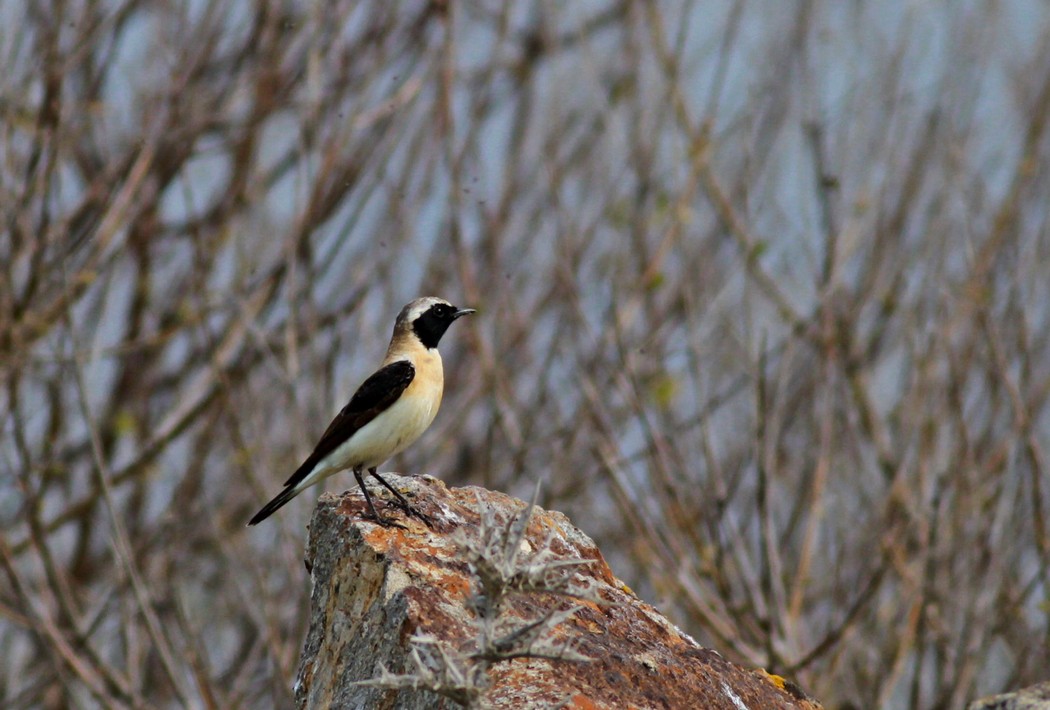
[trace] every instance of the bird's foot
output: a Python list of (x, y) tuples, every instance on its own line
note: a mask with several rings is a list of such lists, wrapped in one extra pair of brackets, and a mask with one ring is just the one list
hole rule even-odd
[(380, 515), (376, 509), (372, 511), (364, 514), (361, 517), (367, 520), (370, 520), (385, 528), (397, 528), (403, 530), (407, 530), (407, 527), (387, 517)]
[(376, 468), (370, 468), (369, 473), (375, 478), (395, 497), (396, 503), (407, 515), (416, 517), (429, 527), (433, 528), (433, 521), (427, 516), (410, 504), (404, 496), (389, 483), (378, 474)]
[(428, 516), (410, 504), (402, 498), (395, 503), (408, 515), (415, 517), (423, 522), (428, 527), (433, 528), (433, 520)]
[[(394, 527), (402, 529), (407, 529), (406, 527), (387, 518), (381, 515), (373, 503), (372, 498), (362, 478), (360, 467), (354, 469), (354, 474), (358, 482), (368, 508), (368, 513), (362, 517), (370, 518), (383, 527)], [(368, 471), (379, 480), (389, 489), (394, 490), (381, 478), (380, 478), (373, 468)], [(396, 491), (394, 491), (398, 498), (403, 499)]]

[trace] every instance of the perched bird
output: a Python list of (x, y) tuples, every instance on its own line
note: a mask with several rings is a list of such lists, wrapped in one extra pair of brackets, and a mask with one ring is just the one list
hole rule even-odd
[(248, 526), (261, 522), (305, 489), (340, 471), (352, 469), (372, 515), (383, 525), (391, 525), (375, 508), (362, 476), (365, 469), (394, 495), (406, 512), (426, 519), (411, 507), (404, 497), (377, 473), (377, 466), (403, 450), (420, 436), (433, 421), (440, 405), (443, 391), (443, 366), (437, 347), (442, 336), (453, 322), (464, 315), (475, 313), (474, 309), (459, 309), (439, 297), (424, 297), (412, 301), (404, 307), (396, 319), (391, 340), (381, 367), (363, 382), (348, 403), (330, 424), (313, 451), (285, 484), (285, 488), (249, 521)]

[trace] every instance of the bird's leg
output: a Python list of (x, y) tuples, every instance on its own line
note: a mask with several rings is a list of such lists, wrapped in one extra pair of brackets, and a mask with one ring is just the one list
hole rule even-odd
[(361, 474), (361, 466), (354, 466), (353, 472), (365, 497), (366, 503), (373, 518), (381, 525), (385, 527), (404, 527), (380, 515), (373, 503), (371, 496), (368, 491), (367, 487)]
[(424, 522), (426, 525), (431, 526), (432, 522), (425, 514), (415, 508), (405, 499), (403, 495), (394, 488), (384, 479), (377, 473), (377, 467), (373, 467), (368, 470), (369, 474), (375, 478), (388, 490), (393, 494), (402, 508), (407, 514), (415, 516)]

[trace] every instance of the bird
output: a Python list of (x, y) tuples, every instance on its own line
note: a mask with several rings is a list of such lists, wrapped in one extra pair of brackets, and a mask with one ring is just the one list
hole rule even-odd
[(383, 526), (395, 525), (376, 510), (362, 475), (364, 469), (393, 494), (406, 513), (413, 514), (427, 522), (426, 517), (414, 509), (377, 471), (377, 467), (412, 444), (432, 424), (440, 405), (443, 392), (443, 365), (437, 346), (447, 329), (459, 318), (477, 312), (471, 308), (458, 308), (444, 299), (430, 296), (415, 299), (403, 307), (396, 319), (388, 349), (380, 367), (361, 384), (349, 401), (330, 423), (311, 453), (286, 482), (283, 489), (249, 521), (248, 526), (254, 526), (266, 519), (304, 490), (341, 471), (351, 469), (364, 495), (371, 516)]

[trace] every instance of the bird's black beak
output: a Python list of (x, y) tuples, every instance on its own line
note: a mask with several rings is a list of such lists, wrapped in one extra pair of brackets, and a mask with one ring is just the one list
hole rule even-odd
[(453, 315), (453, 320), (457, 319), (463, 316), (475, 313), (477, 310), (470, 308), (466, 308), (464, 309), (460, 309), (456, 311)]

